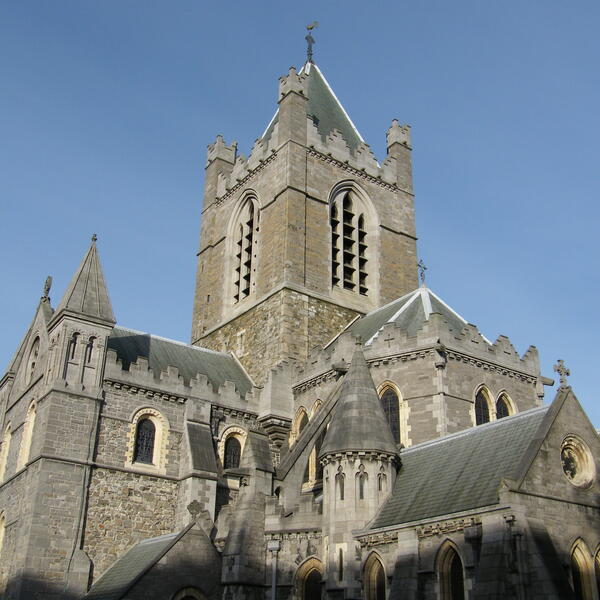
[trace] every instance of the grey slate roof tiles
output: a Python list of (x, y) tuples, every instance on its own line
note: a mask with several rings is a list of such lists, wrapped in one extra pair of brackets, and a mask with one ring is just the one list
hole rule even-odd
[(157, 377), (170, 366), (177, 367), (186, 384), (198, 374), (205, 375), (216, 389), (226, 381), (232, 381), (241, 395), (245, 395), (252, 387), (251, 380), (236, 360), (230, 355), (170, 340), (149, 334), (120, 327), (115, 327), (111, 333), (108, 342), (108, 348), (116, 351), (118, 357), (122, 362), (124, 369), (129, 369), (130, 364), (136, 362), (139, 356), (148, 360), (149, 366)]
[(206, 424), (187, 422), (188, 435), (193, 469), (215, 473), (218, 471), (210, 426)]
[(93, 585), (82, 600), (120, 600), (144, 573), (145, 573), (172, 548), (177, 541), (193, 526), (191, 524), (179, 532), (143, 540), (134, 546), (109, 567)]
[(527, 411), (403, 450), (400, 455), (402, 463), (393, 492), (371, 524), (369, 529), (377, 529), (495, 504), (499, 501), (498, 492), (502, 478), (513, 478), (518, 476), (522, 460), (550, 407), (546, 406)]

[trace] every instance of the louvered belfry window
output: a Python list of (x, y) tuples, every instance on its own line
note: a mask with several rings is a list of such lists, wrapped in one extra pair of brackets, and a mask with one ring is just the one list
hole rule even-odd
[(146, 418), (140, 420), (137, 425), (135, 445), (134, 461), (147, 464), (153, 464), (154, 447), (156, 434), (156, 429), (154, 424), (150, 419)]
[(257, 216), (254, 202), (251, 197), (246, 202), (241, 213), (240, 220), (236, 231), (235, 256), (234, 291), (234, 302), (238, 302), (251, 294), (254, 285), (255, 253), (256, 232), (258, 231), (257, 222)]
[(332, 278), (332, 286), (358, 292), (363, 295), (367, 295), (368, 291), (367, 278), (367, 234), (364, 214), (356, 214), (355, 202), (352, 197), (352, 192), (348, 191), (336, 196), (332, 202), (330, 210)]

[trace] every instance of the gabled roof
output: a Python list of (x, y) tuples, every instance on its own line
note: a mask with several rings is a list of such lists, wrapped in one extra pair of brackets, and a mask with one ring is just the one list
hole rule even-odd
[(96, 247), (96, 240), (94, 235), (89, 249), (78, 268), (55, 312), (55, 317), (62, 312), (68, 312), (101, 320), (112, 324), (116, 323)]
[[(335, 129), (339, 130), (352, 152), (364, 141), (354, 124), (333, 91), (320, 69), (313, 63), (306, 63), (300, 71), (300, 75), (305, 74), (308, 78), (308, 87), (307, 91), (308, 97), (307, 115), (312, 118), (321, 136), (325, 138)], [(269, 124), (262, 137), (263, 142), (267, 142), (271, 136), (279, 115), (277, 111)]]
[(143, 540), (134, 546), (107, 569), (94, 583), (88, 593), (84, 596), (83, 600), (120, 600), (143, 575), (172, 548), (175, 544), (194, 524), (190, 524), (180, 532), (168, 534)]
[(346, 330), (351, 332), (355, 336), (360, 336), (364, 341), (366, 346), (370, 345), (387, 323), (395, 323), (397, 327), (408, 335), (414, 335), (428, 321), (431, 313), (440, 313), (451, 328), (458, 333), (467, 325), (467, 321), (450, 307), (427, 287), (423, 286), (379, 308), (372, 311), (349, 325)]
[(356, 347), (351, 364), (343, 382), (338, 401), (320, 451), (319, 457), (332, 453), (348, 451), (377, 451), (397, 455), (398, 451), (362, 351), (360, 342)]
[(181, 376), (186, 384), (198, 374), (205, 375), (216, 389), (226, 381), (230, 381), (234, 383), (240, 395), (244, 395), (252, 388), (252, 383), (248, 375), (237, 361), (230, 355), (156, 336), (146, 333), (121, 327), (115, 327), (112, 331), (108, 340), (108, 348), (115, 351), (124, 369), (129, 369), (130, 364), (136, 362), (139, 357), (145, 358), (157, 377), (170, 366), (177, 367)]
[(530, 454), (529, 449), (550, 408), (545, 406), (507, 417), (432, 441), (416, 445), (401, 452), (402, 467), (399, 472), (393, 492), (371, 524), (370, 529), (386, 527), (495, 504), (499, 501), (499, 489), (502, 479), (518, 477), (523, 467), (523, 456)]

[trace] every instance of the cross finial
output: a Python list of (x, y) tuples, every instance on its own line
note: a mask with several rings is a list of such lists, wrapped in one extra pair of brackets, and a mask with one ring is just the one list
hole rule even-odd
[(97, 240), (98, 239), (96, 234), (94, 234), (96, 233), (92, 234), (91, 241), (95, 243)]
[(47, 300), (49, 297), (49, 295), (52, 283), (52, 276), (49, 275), (46, 279), (44, 284), (42, 300)]
[(560, 389), (566, 388), (570, 386), (568, 386), (567, 377), (570, 376), (570, 370), (564, 365), (564, 361), (559, 359), (553, 367), (554, 371), (558, 373), (560, 378)]
[(419, 277), (421, 281), (421, 284), (424, 288), (425, 284), (425, 272), (427, 269), (427, 267), (422, 259), (420, 259), (417, 266), (418, 266), (419, 276)]
[(319, 22), (315, 21), (306, 27), (308, 34), (304, 37), (307, 42), (307, 62), (313, 64), (313, 45), (316, 43), (311, 33), (314, 28), (318, 27), (318, 23)]

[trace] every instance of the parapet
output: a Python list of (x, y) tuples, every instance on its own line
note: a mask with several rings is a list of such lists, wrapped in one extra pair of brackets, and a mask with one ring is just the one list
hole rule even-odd
[(209, 144), (207, 148), (207, 166), (213, 161), (217, 159), (221, 159), (232, 164), (235, 163), (237, 151), (237, 142), (234, 141), (228, 146), (221, 135), (217, 135), (216, 140), (213, 144)]

